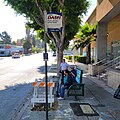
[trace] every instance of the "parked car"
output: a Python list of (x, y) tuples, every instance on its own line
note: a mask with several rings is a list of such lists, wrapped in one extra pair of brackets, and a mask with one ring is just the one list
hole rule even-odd
[(52, 56), (56, 56), (56, 52), (54, 52)]
[(12, 58), (20, 58), (20, 54), (18, 53), (14, 53), (12, 56)]

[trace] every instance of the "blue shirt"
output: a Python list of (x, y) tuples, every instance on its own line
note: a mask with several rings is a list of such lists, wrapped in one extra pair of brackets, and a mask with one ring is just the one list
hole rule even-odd
[(67, 83), (68, 77), (69, 76), (64, 76), (64, 84)]

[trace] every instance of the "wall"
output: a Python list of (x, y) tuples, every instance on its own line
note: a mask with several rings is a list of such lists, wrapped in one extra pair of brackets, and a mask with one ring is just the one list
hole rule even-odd
[(116, 90), (118, 86), (120, 83), (120, 72), (119, 71), (117, 72), (113, 70), (109, 70), (108, 73), (108, 86), (110, 86)]
[(120, 3), (120, 0), (109, 0), (109, 1), (114, 7), (119, 1)]
[(109, 20), (108, 27), (108, 42), (111, 43), (113, 41), (120, 40), (120, 34), (117, 33), (120, 31), (120, 14), (118, 15), (110, 21)]
[(99, 21), (105, 16), (108, 14), (106, 13), (109, 13), (112, 8), (119, 2), (120, 2), (120, 0), (103, 0), (99, 5), (98, 3), (97, 9), (96, 20)]
[(87, 21), (89, 24), (95, 24), (96, 20), (96, 7), (93, 12), (90, 16)]

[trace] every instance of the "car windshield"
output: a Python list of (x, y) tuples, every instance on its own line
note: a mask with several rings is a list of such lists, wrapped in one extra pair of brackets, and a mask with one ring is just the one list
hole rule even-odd
[(13, 54), (16, 55), (20, 55), (17, 53)]

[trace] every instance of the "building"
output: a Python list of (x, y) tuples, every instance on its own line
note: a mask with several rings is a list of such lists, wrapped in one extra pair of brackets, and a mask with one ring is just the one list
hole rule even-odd
[(107, 57), (114, 58), (118, 56), (120, 56), (120, 32), (119, 34), (120, 26), (120, 0), (97, 0), (97, 6), (91, 15), (88, 19), (87, 21), (89, 24), (93, 24), (97, 21), (98, 21), (97, 34), (96, 42), (92, 43), (92, 47), (91, 47), (93, 56), (95, 54), (96, 61), (97, 59), (101, 60)]
[(18, 46), (22, 46), (23, 44), (22, 43), (22, 39), (17, 39), (16, 45)]
[(24, 52), (23, 46), (18, 46), (7, 44), (0, 44), (0, 55), (1, 57), (10, 56), (14, 53), (17, 52), (21, 54)]
[[(88, 19), (87, 21), (89, 24), (93, 24), (97, 21), (98, 21), (98, 25), (96, 33), (97, 33), (96, 40), (96, 41), (91, 44), (91, 49), (93, 57), (95, 54), (95, 57), (96, 61), (105, 59), (110, 58), (108, 62), (113, 64), (111, 65), (113, 66), (109, 69), (107, 69), (107, 84), (113, 88), (116, 89), (117, 87), (120, 83), (120, 70), (116, 69), (113, 69), (116, 63), (120, 67), (120, 0), (97, 0), (97, 5), (95, 9)], [(96, 70), (96, 68), (94, 68), (96, 72), (98, 70), (98, 66)], [(111, 63), (113, 62), (115, 62), (115, 63)], [(104, 67), (103, 65), (102, 67)]]

